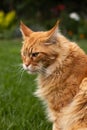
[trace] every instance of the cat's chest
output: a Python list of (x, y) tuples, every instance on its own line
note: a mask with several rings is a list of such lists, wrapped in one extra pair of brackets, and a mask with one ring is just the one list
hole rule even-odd
[(78, 87), (80, 83), (81, 82), (77, 82), (77, 81), (74, 77), (74, 79), (71, 83), (71, 81), (73, 77), (70, 78), (64, 81), (63, 78), (62, 78), (58, 76), (57, 77), (53, 77), (51, 80), (51, 77), (47, 79), (39, 79), (38, 82), (38, 88), (36, 92), (37, 97), (38, 97), (46, 102), (50, 108), (55, 110), (56, 111), (60, 111), (61, 107), (63, 107), (70, 103), (78, 91)]

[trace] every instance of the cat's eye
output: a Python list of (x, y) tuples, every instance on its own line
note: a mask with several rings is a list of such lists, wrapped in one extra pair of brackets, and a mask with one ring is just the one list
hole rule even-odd
[(36, 52), (31, 54), (33, 58), (34, 57), (37, 57), (39, 53), (40, 52)]

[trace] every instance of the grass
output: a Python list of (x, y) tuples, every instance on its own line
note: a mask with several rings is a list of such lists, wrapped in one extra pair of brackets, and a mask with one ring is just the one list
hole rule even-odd
[[(35, 76), (28, 75), (28, 74), (24, 72), (22, 76), (22, 73), (18, 65), (19, 64), (21, 63), (20, 52), (21, 44), (20, 40), (3, 40), (1, 41), (0, 42), (0, 130), (51, 130), (52, 125), (48, 122), (45, 116), (44, 108), (42, 104), (37, 98), (33, 96), (33, 92), (35, 91), (35, 81), (34, 83)], [(79, 41), (79, 45), (87, 52), (87, 41), (85, 40), (81, 41)]]

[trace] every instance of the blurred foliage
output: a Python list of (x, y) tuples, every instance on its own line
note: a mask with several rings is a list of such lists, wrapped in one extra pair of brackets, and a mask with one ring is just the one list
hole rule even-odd
[[(46, 0), (25, 0), (4, 0), (0, 2), (0, 31), (4, 30), (3, 29), (7, 31), (8, 35), (9, 36), (13, 36), (12, 35), (15, 37), (20, 35), (19, 30), (18, 32), (19, 26), (20, 20), (21, 20), (32, 29), (36, 31), (39, 30), (47, 30), (51, 28), (59, 18), (61, 21), (60, 28), (64, 34), (70, 37), (70, 38), (74, 37), (79, 38), (87, 38), (87, 7), (86, 9), (87, 4), (87, 0), (84, 0), (84, 2), (79, 0), (75, 1), (70, 0), (68, 1), (64, 0), (60, 1), (56, 0), (52, 1)], [(80, 20), (78, 21), (75, 20), (70, 18), (69, 15), (69, 14), (73, 12), (75, 12), (80, 16)], [(3, 31), (3, 36), (5, 36), (6, 32), (4, 33)], [(10, 32), (5, 29), (9, 29), (11, 30)], [(9, 35), (10, 34), (11, 32), (11, 35)], [(16, 35), (15, 33), (16, 31)], [(80, 5), (82, 6), (79, 6)]]
[(15, 11), (11, 11), (7, 13), (4, 13), (4, 11), (0, 11), (0, 38), (12, 38), (14, 28), (13, 27), (15, 26), (13, 26), (15, 22), (16, 16), (16, 12)]
[(15, 11), (8, 12), (6, 15), (3, 11), (0, 11), (0, 31), (2, 31), (4, 29), (8, 29), (10, 26), (11, 28), (11, 26), (15, 19), (16, 13)]
[(61, 14), (60, 18), (62, 22), (61, 23), (61, 28), (62, 32), (70, 38), (81, 39), (87, 38), (87, 19), (84, 18), (80, 16), (80, 20), (76, 21), (78, 20), (72, 19), (70, 18), (68, 13), (66, 12), (65, 12)]

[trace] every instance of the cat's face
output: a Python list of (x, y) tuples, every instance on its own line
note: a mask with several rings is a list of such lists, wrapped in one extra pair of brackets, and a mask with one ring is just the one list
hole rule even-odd
[(54, 63), (58, 55), (56, 51), (56, 34), (55, 34), (57, 30), (57, 25), (49, 31), (47, 32), (34, 32), (31, 30), (26, 26), (22, 23), (21, 24), (21, 29), (24, 40), (23, 45), (21, 50), (21, 54), (23, 62), (23, 68), (30, 73), (34, 73), (38, 72), (40, 73), (44, 73), (48, 67)]

